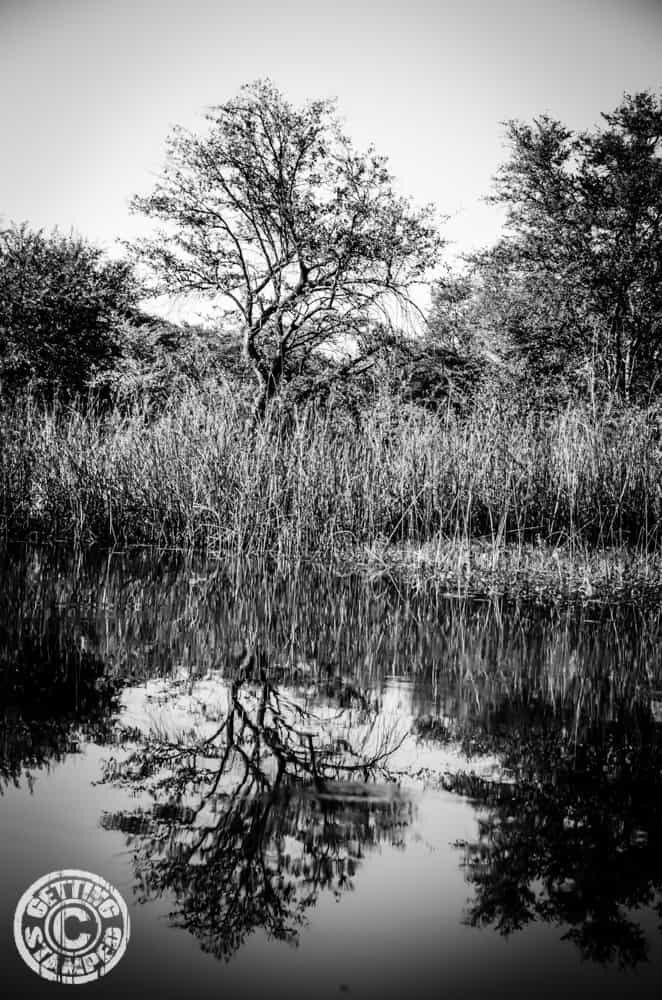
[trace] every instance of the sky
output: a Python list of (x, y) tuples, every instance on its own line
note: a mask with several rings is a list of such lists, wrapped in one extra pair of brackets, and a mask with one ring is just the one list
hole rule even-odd
[(507, 156), (503, 122), (548, 113), (575, 129), (591, 128), (629, 92), (662, 88), (662, 0), (408, 0), (401, 2), (290, 0), (0, 0), (0, 224), (26, 221), (34, 228), (74, 230), (115, 255), (121, 251), (117, 239), (132, 239), (145, 230), (145, 221), (128, 213), (131, 195), (148, 192), (164, 162), (164, 140), (174, 124), (201, 131), (205, 109), (235, 96), (241, 85), (268, 76), (294, 104), (318, 97), (335, 97), (347, 132), (359, 149), (371, 144), (388, 158), (402, 192), (450, 217), (442, 231), (452, 243), (451, 256), (493, 242), (500, 229), (502, 211), (483, 204), (494, 173)]

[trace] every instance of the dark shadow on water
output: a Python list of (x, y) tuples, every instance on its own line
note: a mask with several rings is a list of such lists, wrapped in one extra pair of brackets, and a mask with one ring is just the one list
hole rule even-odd
[[(590, 712), (567, 712), (538, 701), (524, 705), (513, 696), (508, 705), (486, 713), (458, 738), (469, 760), (466, 769), (443, 775), (441, 782), (444, 788), (468, 798), (478, 811), (477, 834), (472, 840), (458, 842), (467, 881), (474, 892), (465, 920), (472, 926), (492, 927), (507, 937), (537, 920), (563, 928), (563, 938), (574, 943), (585, 960), (631, 968), (648, 959), (651, 947), (636, 911), (653, 907), (662, 928), (662, 731), (645, 704), (612, 705), (611, 719), (590, 717)], [(418, 724), (422, 738), (454, 743), (458, 736), (428, 719)], [(496, 773), (486, 776), (471, 768), (471, 758), (490, 753), (499, 761)]]
[(86, 741), (102, 743), (111, 739), (119, 706), (120, 681), (95, 649), (88, 633), (70, 615), (71, 606), (62, 602), (57, 579), (42, 571), (37, 557), (12, 574), (5, 566), (4, 587), (0, 589), (0, 794), (9, 784), (18, 787), (23, 781), (31, 789), (36, 773), (54, 763), (60, 762), (69, 754), (76, 753)]

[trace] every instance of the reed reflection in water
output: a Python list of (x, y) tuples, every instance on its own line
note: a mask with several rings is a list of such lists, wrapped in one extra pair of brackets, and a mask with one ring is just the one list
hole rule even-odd
[(662, 875), (657, 849), (662, 831), (660, 609), (587, 605), (564, 609), (450, 598), (429, 588), (420, 593), (384, 577), (342, 579), (300, 568), (286, 578), (267, 566), (207, 564), (143, 554), (75, 557), (55, 551), (26, 550), (4, 557), (0, 608), (2, 711), (1, 778), (14, 786), (48, 779), (48, 766), (66, 767), (72, 753), (89, 742), (108, 747), (103, 783), (137, 793), (131, 806), (104, 812), (102, 826), (122, 833), (129, 842), (140, 898), (171, 900), (173, 924), (187, 928), (211, 954), (229, 958), (260, 928), (273, 938), (295, 943), (321, 895), (361, 891), (361, 867), (382, 843), (405, 849), (419, 830), (416, 804), (430, 794), (449, 792), (476, 806), (476, 832), (451, 847), (468, 885), (465, 921), (512, 937), (534, 924), (547, 925), (593, 963), (629, 967), (659, 959)]

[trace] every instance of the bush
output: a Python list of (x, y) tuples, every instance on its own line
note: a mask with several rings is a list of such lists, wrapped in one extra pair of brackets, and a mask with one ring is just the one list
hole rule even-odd
[(0, 386), (11, 393), (29, 383), (43, 395), (74, 395), (84, 391), (99, 373), (110, 369), (120, 354), (128, 320), (136, 309), (140, 291), (128, 262), (106, 260), (102, 252), (77, 236), (30, 231), (26, 225), (9, 227), (0, 234)]

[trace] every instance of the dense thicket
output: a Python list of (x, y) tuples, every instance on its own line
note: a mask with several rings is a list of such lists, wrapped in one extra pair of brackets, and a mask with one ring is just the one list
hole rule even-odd
[(506, 127), (512, 155), (499, 171), (492, 201), (507, 207), (505, 235), (493, 247), (469, 258), (470, 273), (445, 279), (436, 288), (433, 325), (440, 335), (457, 338), (471, 351), (495, 350), (517, 373), (563, 397), (649, 401), (659, 394), (662, 371), (662, 100), (648, 92), (626, 96), (613, 113), (603, 115), (603, 127), (574, 134), (561, 123), (543, 115), (532, 123), (510, 122)]
[(0, 382), (5, 390), (12, 390), (29, 382), (37, 389), (48, 394), (56, 390), (65, 394), (84, 392), (95, 376), (112, 368), (121, 354), (125, 325), (137, 306), (139, 289), (128, 262), (108, 260), (102, 252), (80, 237), (32, 230), (24, 225), (12, 226), (0, 233)]

